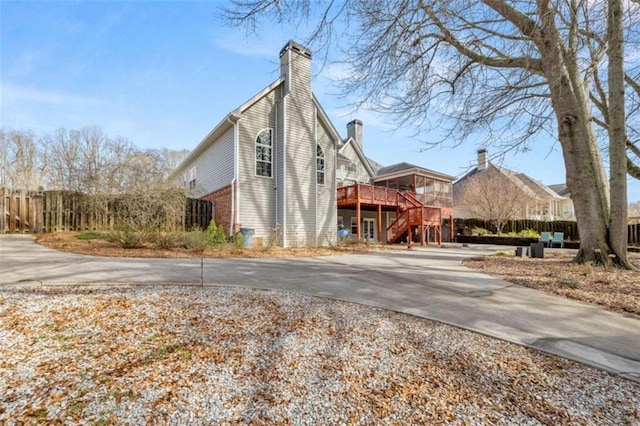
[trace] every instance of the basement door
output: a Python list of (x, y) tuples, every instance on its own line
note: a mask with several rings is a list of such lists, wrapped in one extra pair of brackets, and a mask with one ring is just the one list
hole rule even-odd
[(369, 218), (364, 218), (362, 224), (362, 240), (365, 241), (372, 242), (376, 241), (376, 232), (375, 219)]

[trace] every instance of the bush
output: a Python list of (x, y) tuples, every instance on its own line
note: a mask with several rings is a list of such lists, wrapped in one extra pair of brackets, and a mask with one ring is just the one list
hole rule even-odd
[(216, 225), (215, 221), (212, 220), (205, 231), (208, 240), (210, 245), (216, 247), (214, 246), (219, 246), (224, 245), (227, 241), (227, 237), (225, 233), (224, 229), (222, 225)]
[(123, 248), (128, 249), (138, 248), (142, 247), (144, 241), (143, 237), (140, 233), (128, 231), (116, 231), (114, 232), (110, 232), (105, 235), (105, 240), (118, 244)]
[(244, 245), (244, 236), (242, 233), (238, 232), (235, 236), (234, 238), (234, 242), (236, 249), (240, 250), (243, 249)]
[(540, 234), (536, 231), (532, 229), (525, 229), (521, 231), (520, 231), (519, 235), (523, 237), (532, 238), (540, 238)]
[(513, 237), (534, 238), (539, 238), (540, 234), (536, 231), (532, 229), (525, 229), (518, 232), (510, 232), (506, 235)]
[(104, 235), (101, 233), (93, 231), (89, 231), (75, 236), (76, 239), (83, 240), (88, 240), (99, 239), (104, 238)]
[(171, 250), (179, 246), (179, 235), (172, 233), (167, 233), (165, 234), (161, 233), (153, 234), (150, 240), (155, 246), (157, 248), (163, 250)]
[(177, 238), (176, 242), (176, 246), (179, 246), (191, 251), (202, 252), (207, 249), (210, 245), (209, 236), (204, 232), (195, 230), (186, 233)]
[(490, 231), (484, 228), (477, 227), (473, 227), (471, 233), (472, 231), (472, 235), (490, 235), (491, 233)]

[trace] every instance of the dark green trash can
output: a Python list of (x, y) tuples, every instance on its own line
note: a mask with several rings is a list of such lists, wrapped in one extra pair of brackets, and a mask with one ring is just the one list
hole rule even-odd
[(255, 233), (254, 229), (250, 228), (240, 228), (240, 233), (242, 234), (243, 238), (243, 247), (247, 248), (253, 246), (253, 237)]

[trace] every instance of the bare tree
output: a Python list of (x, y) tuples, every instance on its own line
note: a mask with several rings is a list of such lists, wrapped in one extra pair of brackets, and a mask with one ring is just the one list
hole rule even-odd
[(11, 131), (0, 130), (0, 186), (9, 186), (21, 189), (36, 189), (43, 185), (46, 173), (47, 163), (45, 156), (46, 154), (41, 142), (32, 132), (28, 131), (9, 130)]
[[(448, 138), (460, 139), (482, 131), (489, 140), (503, 141), (508, 149), (525, 149), (533, 135), (543, 132), (557, 136), (562, 148), (566, 171), (567, 184), (574, 202), (581, 244), (576, 261), (603, 260), (601, 253), (613, 253), (619, 265), (628, 266), (625, 245), (610, 238), (622, 231), (620, 220), (611, 220), (611, 208), (619, 216), (623, 208), (619, 199), (610, 197), (609, 186), (594, 127), (589, 80), (606, 55), (606, 49), (590, 56), (588, 40), (598, 36), (606, 47), (610, 35), (606, 30), (607, 14), (606, 4), (584, 0), (513, 2), (502, 0), (393, 0), (373, 2), (365, 0), (323, 3), (292, 0), (233, 0), (223, 12), (232, 24), (245, 24), (253, 30), (261, 20), (288, 22), (295, 17), (316, 23), (309, 40), (319, 39), (323, 47), (339, 31), (344, 31), (346, 43), (344, 61), (353, 73), (343, 84), (344, 92), (359, 95), (357, 103), (395, 114), (400, 123), (411, 122), (420, 127), (448, 127)], [(620, 163), (610, 163), (612, 173), (619, 173)], [(620, 73), (619, 67), (611, 72)]]
[(508, 221), (527, 218), (528, 211), (537, 211), (537, 201), (534, 194), (527, 188), (521, 186), (509, 176), (509, 171), (503, 171), (492, 165), (485, 170), (470, 176), (458, 185), (454, 186), (454, 209), (468, 217), (481, 219), (491, 222), (500, 234)]

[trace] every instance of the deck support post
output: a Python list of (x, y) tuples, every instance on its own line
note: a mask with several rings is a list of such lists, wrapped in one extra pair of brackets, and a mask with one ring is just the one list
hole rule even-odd
[(425, 210), (424, 208), (420, 208), (420, 216), (419, 214), (420, 220), (419, 230), (420, 232), (420, 242), (421, 246), (425, 246), (425, 228), (424, 226), (425, 220), (424, 216)]
[(453, 213), (451, 210), (450, 217), (450, 241), (453, 242), (454, 240), (454, 220)]
[(382, 208), (381, 204), (378, 204), (377, 209), (377, 226), (378, 242), (382, 243)]
[(356, 240), (358, 243), (361, 242), (361, 211), (360, 194), (359, 187), (361, 186), (356, 184), (356, 226)]

